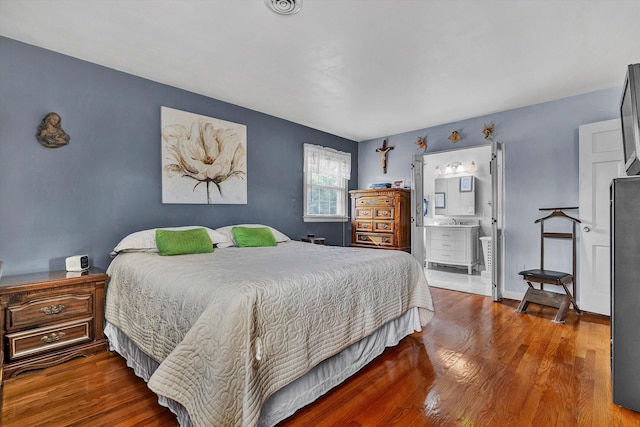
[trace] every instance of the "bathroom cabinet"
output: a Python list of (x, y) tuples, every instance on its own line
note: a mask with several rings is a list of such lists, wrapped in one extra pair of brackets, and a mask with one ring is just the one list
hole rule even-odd
[(427, 263), (461, 266), (467, 266), (468, 274), (472, 274), (473, 268), (477, 266), (479, 262), (479, 254), (478, 247), (480, 226), (452, 225), (428, 225), (426, 228), (427, 239), (426, 250), (426, 259)]

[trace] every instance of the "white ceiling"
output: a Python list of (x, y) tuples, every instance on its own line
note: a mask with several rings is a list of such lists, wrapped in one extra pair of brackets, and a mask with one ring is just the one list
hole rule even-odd
[(626, 64), (640, 62), (640, 1), (594, 0), (421, 0), (305, 0), (301, 12), (286, 17), (273, 13), (259, 0), (0, 0), (0, 35), (296, 122), (357, 141), (371, 139), (622, 85)]

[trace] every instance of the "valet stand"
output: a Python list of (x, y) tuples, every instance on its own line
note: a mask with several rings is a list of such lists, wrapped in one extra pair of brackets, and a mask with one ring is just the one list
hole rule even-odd
[[(566, 214), (563, 210), (574, 210), (578, 207), (559, 207), (557, 208), (540, 208), (541, 211), (552, 211), (552, 213), (535, 221), (535, 223), (540, 223), (541, 236), (540, 241), (540, 269), (522, 270), (518, 274), (523, 276), (529, 287), (524, 297), (516, 310), (517, 313), (526, 313), (527, 308), (530, 303), (559, 308), (553, 323), (564, 323), (569, 308), (571, 303), (579, 316), (583, 313), (578, 307), (575, 299), (576, 287), (576, 227), (581, 221)], [(546, 239), (563, 239), (572, 241), (572, 273), (549, 270), (544, 269), (544, 248)], [(572, 233), (545, 232), (545, 221), (554, 218), (559, 218), (572, 221)], [(564, 289), (565, 294), (543, 290), (545, 284), (560, 286)], [(535, 288), (533, 283), (540, 283), (540, 289)], [(566, 287), (572, 283), (572, 292)]]

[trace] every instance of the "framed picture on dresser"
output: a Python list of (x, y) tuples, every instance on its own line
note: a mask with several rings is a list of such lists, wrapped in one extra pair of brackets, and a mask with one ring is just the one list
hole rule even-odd
[(404, 188), (405, 186), (405, 179), (401, 179), (393, 181), (392, 186), (392, 188)]

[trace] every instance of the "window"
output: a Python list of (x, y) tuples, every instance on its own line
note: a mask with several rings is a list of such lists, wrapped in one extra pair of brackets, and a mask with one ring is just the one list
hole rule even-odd
[(304, 196), (304, 222), (315, 222), (348, 221), (347, 209), (348, 205), (348, 181), (350, 177), (351, 154), (320, 146), (309, 144), (304, 144), (304, 173), (305, 177)]

